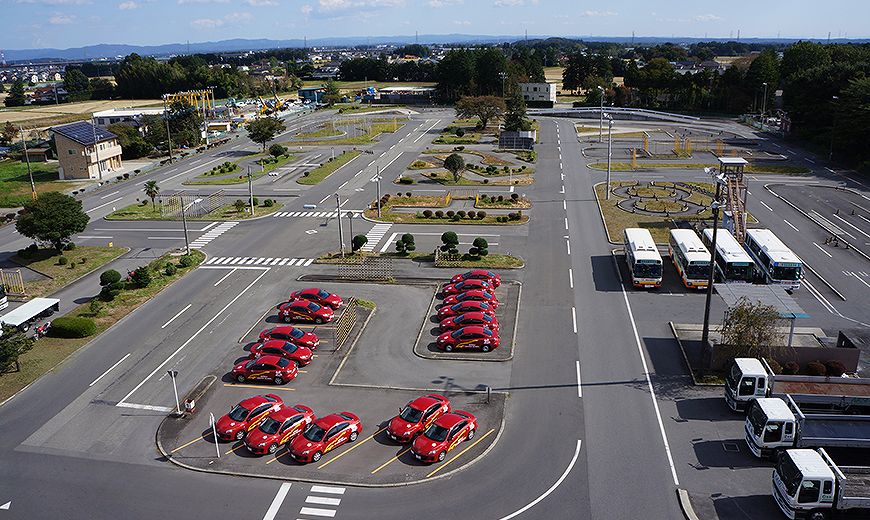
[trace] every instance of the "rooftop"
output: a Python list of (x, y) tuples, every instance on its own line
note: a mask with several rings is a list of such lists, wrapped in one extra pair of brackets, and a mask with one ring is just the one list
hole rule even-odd
[(81, 121), (49, 128), (51, 131), (86, 146), (94, 145), (97, 142), (101, 142), (116, 138), (115, 134), (99, 127), (97, 127), (86, 121)]
[(161, 115), (165, 112), (163, 108), (115, 108), (92, 113), (94, 117), (133, 117), (141, 115)]

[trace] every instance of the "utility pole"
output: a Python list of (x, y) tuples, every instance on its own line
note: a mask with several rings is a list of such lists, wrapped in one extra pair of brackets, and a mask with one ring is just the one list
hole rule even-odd
[(170, 165), (173, 161), (172, 150), (171, 133), (170, 135), (169, 113), (167, 109), (164, 114), (164, 118), (166, 126), (169, 158)]
[(94, 145), (94, 150), (99, 177), (101, 181), (103, 178), (101, 164), (100, 165), (99, 151), (97, 139), (96, 124), (93, 116), (91, 119), (93, 135)]
[(377, 214), (378, 218), (381, 218), (381, 188), (380, 183), (381, 177), (379, 171), (379, 164), (376, 167), (377, 199)]
[(337, 219), (339, 235), (340, 249), (340, 253), (342, 258), (344, 258), (345, 254), (342, 231), (342, 227), (340, 215), (341, 207), (340, 196), (337, 192), (335, 195), (336, 199), (337, 209), (337, 214), (340, 216)]
[(247, 175), (249, 191), (249, 199), (252, 218), (254, 215), (255, 209), (253, 193), (252, 186), (252, 178), (251, 169), (249, 165), (247, 168)]
[[(353, 239), (354, 235), (353, 230), (353, 213), (352, 211), (348, 211), (347, 216), (348, 216), (349, 224), (349, 235), (350, 239), (349, 243), (351, 244), (351, 252), (353, 252)], [(340, 218), (340, 209), (339, 211), (339, 220)]]
[(173, 388), (177, 407), (176, 412), (179, 415), (181, 415), (180, 403), (179, 401), (177, 389), (176, 379), (178, 372), (174, 370), (168, 370), (167, 372), (171, 379), (173, 384)]
[[(830, 163), (833, 157), (834, 143), (834, 139), (836, 127), (837, 120), (835, 112), (832, 113), (833, 119), (831, 133), (830, 145), (829, 152), (829, 157), (828, 159)], [(838, 101), (838, 96), (832, 96), (832, 105)]]
[(612, 117), (608, 114), (608, 123), (609, 127), (608, 138), (607, 169), (606, 194), (605, 199), (609, 201), (611, 189), (611, 167), (612, 145), (612, 133), (613, 121)]
[(505, 81), (507, 76), (506, 72), (503, 71), (498, 73), (498, 74), (502, 81), (502, 98), (505, 98)]
[(26, 161), (28, 174), (31, 186), (32, 192), (32, 198), (34, 201), (37, 197), (37, 193), (35, 187), (35, 183), (33, 178), (31, 166), (27, 149), (27, 145), (25, 137), (23, 128), (21, 124), (19, 124), (19, 132), (21, 133), (21, 137), (23, 148), (24, 153)]
[(603, 113), (604, 95), (605, 89), (601, 86), (597, 86), (597, 88), (600, 92), (600, 110), (599, 114), (600, 118), (599, 123), (599, 143), (601, 143), (603, 138)]
[(702, 335), (702, 347), (707, 344), (709, 337), (709, 317), (714, 281), (716, 242), (717, 244), (718, 221), (722, 181), (720, 176), (715, 177), (716, 185), (715, 200), (712, 201), (711, 207), (713, 215), (713, 231), (710, 258), (710, 264), (708, 276), (708, 284), (706, 294)]
[(189, 242), (187, 221), (186, 218), (186, 211), (185, 204), (183, 196), (180, 196), (182, 217), (185, 243), (186, 254), (189, 256), (191, 253)]

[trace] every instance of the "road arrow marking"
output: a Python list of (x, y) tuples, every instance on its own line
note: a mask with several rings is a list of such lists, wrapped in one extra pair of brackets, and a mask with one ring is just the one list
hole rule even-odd
[(0, 510), (9, 510), (11, 507), (11, 501), (10, 501), (0, 506)]

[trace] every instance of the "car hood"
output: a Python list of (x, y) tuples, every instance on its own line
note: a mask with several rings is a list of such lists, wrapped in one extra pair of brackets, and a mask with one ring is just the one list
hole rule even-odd
[(275, 439), (275, 435), (271, 434), (267, 434), (258, 429), (249, 432), (246, 438), (246, 443), (252, 446), (256, 446), (261, 443), (269, 442)]
[(430, 439), (426, 437), (421, 435), (414, 440), (413, 444), (413, 448), (415, 452), (420, 453), (428, 453), (429, 451), (437, 449), (440, 445), (439, 443), (435, 442)]
[(418, 423), (411, 423), (404, 420), (401, 417), (397, 416), (390, 421), (388, 429), (392, 432), (396, 434), (401, 434), (409, 430), (415, 429), (418, 425)]
[(310, 441), (301, 434), (292, 441), (290, 448), (293, 451), (300, 453), (303, 451), (311, 449), (317, 449), (322, 443), (314, 443)]
[(243, 425), (243, 423), (233, 421), (228, 415), (224, 415), (217, 420), (216, 425), (216, 430), (224, 430), (239, 427)]

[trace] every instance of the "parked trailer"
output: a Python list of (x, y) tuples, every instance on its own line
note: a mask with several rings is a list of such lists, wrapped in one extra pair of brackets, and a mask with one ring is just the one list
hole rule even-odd
[(792, 375), (775, 375), (766, 361), (754, 358), (736, 358), (726, 377), (724, 397), (727, 404), (733, 411), (744, 412), (752, 399), (789, 394), (801, 403), (810, 399), (803, 396), (820, 395), (870, 397), (870, 379), (862, 378), (827, 377)]
[(59, 310), (59, 299), (49, 298), (35, 298), (18, 307), (6, 314), (0, 317), (0, 323), (17, 327), (20, 331), (25, 332), (29, 329), (32, 323), (42, 318), (50, 315)]
[[(851, 415), (831, 413), (813, 413), (812, 409), (815, 405), (801, 406), (789, 394), (783, 399), (776, 397), (762, 398), (754, 400), (749, 407), (745, 423), (745, 441), (750, 450), (756, 457), (776, 459), (782, 451), (792, 448), (870, 448), (870, 415)], [(843, 399), (849, 399), (844, 396), (830, 396), (832, 408)]]
[(822, 447), (816, 450), (806, 449), (787, 450), (779, 460), (772, 475), (772, 494), (778, 506), (785, 516), (790, 519), (827, 520), (833, 517), (840, 518), (866, 518), (870, 513), (870, 466), (838, 466)]

